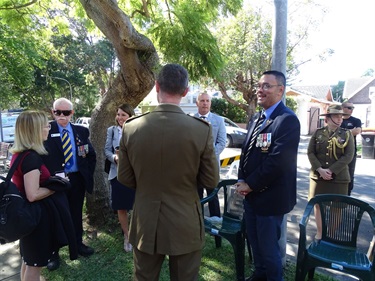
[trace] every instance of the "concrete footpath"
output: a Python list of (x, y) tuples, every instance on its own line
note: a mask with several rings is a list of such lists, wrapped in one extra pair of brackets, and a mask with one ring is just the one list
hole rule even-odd
[[(298, 183), (297, 198), (297, 204), (293, 210), (287, 216), (287, 260), (295, 263), (298, 249), (299, 229), (299, 222), (304, 211), (307, 201), (309, 182), (308, 174), (310, 166), (306, 153), (309, 137), (302, 136), (299, 149), (298, 162), (298, 174), (297, 179)], [(374, 173), (375, 159), (364, 159), (358, 158), (356, 168), (355, 186), (351, 196), (367, 202), (375, 207), (375, 177)], [(19, 272), (20, 270), (20, 260), (18, 242), (8, 244), (0, 245), (0, 281), (13, 281), (20, 280)], [(358, 242), (360, 247), (366, 249), (371, 238), (373, 231), (368, 218), (366, 218), (360, 228), (360, 238)], [(358, 279), (332, 271), (326, 270), (319, 271), (332, 276), (335, 280), (342, 281), (350, 281)], [(228, 172), (230, 167), (222, 168), (221, 175), (223, 179)], [(230, 153), (239, 153), (239, 149), (228, 149)]]

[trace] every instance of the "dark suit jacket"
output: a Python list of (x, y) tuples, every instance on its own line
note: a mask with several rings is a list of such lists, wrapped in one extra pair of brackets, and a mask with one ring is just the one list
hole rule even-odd
[[(89, 139), (89, 130), (85, 127), (77, 125), (71, 124), (74, 136), (74, 142), (72, 139), (72, 145), (76, 145), (76, 156), (78, 169), (80, 173), (84, 179), (85, 184), (85, 188), (88, 193), (92, 193), (93, 189), (93, 176), (95, 168), (96, 162), (96, 154)], [(56, 172), (64, 170), (64, 164), (65, 164), (62, 146), (61, 139), (56, 121), (54, 121), (50, 123), (51, 127), (48, 137), (47, 141), (44, 142), (45, 147), (48, 151), (48, 155), (43, 155), (42, 157), (45, 164), (50, 171), (51, 175), (55, 175)], [(78, 151), (77, 146), (88, 144), (89, 152), (83, 157), (78, 155)]]
[(150, 254), (157, 253), (171, 255), (178, 255), (190, 253), (201, 249), (204, 242), (204, 230), (200, 200), (197, 191), (197, 185), (212, 189), (216, 187), (219, 179), (219, 170), (213, 144), (213, 138), (211, 128), (208, 123), (198, 118), (186, 115), (179, 106), (170, 104), (160, 104), (151, 113), (130, 119), (125, 123), (120, 144), (118, 168), (118, 181), (128, 187), (136, 189), (134, 206), (130, 226), (130, 235), (129, 239), (132, 245), (141, 251)]
[(270, 146), (266, 149), (259, 147), (253, 147), (249, 155), (249, 159), (244, 167), (244, 159), (250, 138), (251, 134), (254, 129), (259, 113), (250, 121), (248, 134), (243, 146), (240, 161), (238, 180), (243, 179), (250, 187), (253, 191), (248, 194), (246, 198), (258, 215), (265, 215), (269, 216), (276, 215), (281, 215), (290, 212), (296, 203), (296, 176), (298, 146), (300, 137), (300, 126), (299, 121), (294, 113), (281, 102), (275, 109), (269, 119), (260, 131), (260, 134), (270, 134)]

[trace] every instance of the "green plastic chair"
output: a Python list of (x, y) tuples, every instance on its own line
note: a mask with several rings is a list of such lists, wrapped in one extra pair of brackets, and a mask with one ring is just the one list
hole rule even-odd
[[(310, 281), (313, 278), (316, 267), (328, 268), (355, 276), (364, 281), (375, 281), (375, 266), (371, 260), (374, 255), (375, 229), (375, 210), (367, 203), (349, 196), (329, 194), (330, 195), (317, 195), (308, 202), (303, 216), (300, 222), (300, 232), (297, 261), (295, 281), (304, 281), (307, 273)], [(306, 228), (315, 204), (319, 205), (321, 213), (322, 225), (322, 239), (319, 241), (314, 241), (309, 245), (306, 244)], [(365, 211), (369, 214), (372, 224), (370, 231), (373, 235), (368, 252), (362, 252), (357, 246), (358, 229)]]
[[(243, 202), (239, 200), (235, 201), (231, 200), (228, 202), (231, 196), (229, 187), (237, 182), (237, 180), (222, 180), (210, 195), (201, 199), (202, 208), (204, 216), (204, 204), (208, 203), (219, 191), (222, 187), (224, 192), (224, 210), (221, 222), (215, 221), (211, 221), (209, 217), (204, 217), (204, 224), (206, 232), (212, 235), (221, 237), (229, 241), (233, 249), (235, 258), (237, 280), (245, 280), (244, 273), (245, 247), (245, 226), (243, 216)], [(216, 247), (220, 247), (217, 243)]]

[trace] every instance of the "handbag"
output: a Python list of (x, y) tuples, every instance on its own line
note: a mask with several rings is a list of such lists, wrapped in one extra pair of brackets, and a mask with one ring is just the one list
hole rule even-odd
[[(106, 158), (105, 160), (104, 167), (104, 172), (108, 174), (109, 174), (111, 165), (111, 161)], [(112, 126), (112, 141), (113, 143), (114, 131), (114, 126)], [(112, 153), (114, 152), (113, 150), (113, 146), (112, 149)]]
[(0, 176), (0, 178), (4, 181), (0, 183), (0, 244), (3, 244), (15, 241), (31, 233), (39, 223), (41, 215), (41, 211), (39, 202), (29, 203), (21, 194), (11, 179), (26, 151), (20, 154), (12, 165), (6, 177)]

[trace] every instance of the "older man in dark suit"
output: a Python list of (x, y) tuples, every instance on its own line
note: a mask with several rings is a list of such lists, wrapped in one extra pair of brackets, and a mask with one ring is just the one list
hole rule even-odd
[(208, 123), (197, 118), (185, 114), (179, 106), (180, 100), (188, 93), (188, 75), (186, 69), (177, 64), (167, 64), (161, 69), (156, 82), (156, 89), (159, 105), (150, 113), (128, 120), (123, 127), (123, 133), (120, 144), (118, 167), (118, 180), (123, 184), (136, 190), (133, 212), (130, 227), (130, 242), (133, 246), (134, 270), (134, 280), (154, 281), (159, 280), (160, 269), (166, 254), (169, 257), (170, 280), (197, 280), (201, 261), (201, 252), (204, 241), (204, 230), (200, 200), (197, 191), (198, 185), (213, 189), (217, 185), (219, 178), (218, 166), (215, 154), (211, 129)]
[[(89, 130), (85, 127), (69, 123), (74, 112), (72, 102), (64, 98), (59, 98), (54, 102), (52, 113), (55, 119), (51, 124), (51, 129), (47, 141), (45, 141), (45, 147), (49, 154), (42, 157), (52, 176), (59, 173), (67, 175), (72, 186), (67, 194), (71, 216), (73, 221), (79, 254), (86, 257), (94, 253), (95, 250), (83, 244), (82, 237), (83, 233), (82, 218), (82, 211), (85, 196), (85, 192), (92, 193), (93, 189), (93, 178), (96, 162), (96, 154), (89, 139)], [(60, 259), (57, 251), (53, 256), (47, 267), (50, 271), (58, 268), (60, 263)]]
[(247, 281), (283, 281), (281, 255), (278, 243), (284, 214), (292, 210), (296, 202), (296, 175), (298, 147), (300, 136), (300, 124), (295, 114), (281, 102), (284, 91), (286, 80), (284, 75), (277, 71), (268, 71), (263, 73), (257, 86), (257, 102), (264, 109), (250, 121), (248, 134), (242, 149), (238, 175), (237, 192), (246, 196), (244, 202), (247, 236), (253, 252), (255, 271)]

